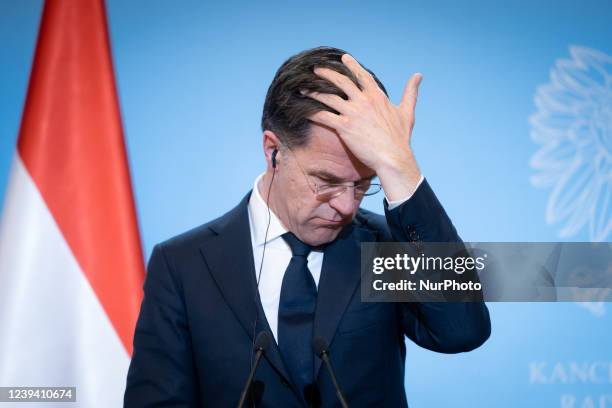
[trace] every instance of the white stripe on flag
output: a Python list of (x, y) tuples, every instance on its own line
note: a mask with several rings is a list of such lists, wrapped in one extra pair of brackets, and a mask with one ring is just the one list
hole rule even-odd
[[(129, 359), (127, 353), (91, 287), (18, 155), (16, 154), (6, 195), (0, 230), (0, 386), (77, 386), (77, 403), (64, 404), (70, 407), (121, 407)], [(59, 406), (54, 403), (44, 403), (45, 407)], [(15, 405), (0, 403), (1, 408)], [(24, 408), (20, 402), (16, 407)]]

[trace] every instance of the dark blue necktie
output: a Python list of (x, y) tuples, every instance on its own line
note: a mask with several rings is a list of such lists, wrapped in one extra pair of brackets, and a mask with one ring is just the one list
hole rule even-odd
[(301, 241), (294, 234), (286, 232), (282, 237), (290, 246), (292, 253), (292, 257), (283, 277), (278, 314), (278, 344), (282, 355), (294, 383), (299, 387), (300, 391), (313, 382), (314, 356), (312, 349), (313, 326), (317, 295), (317, 287), (307, 265), (307, 257), (312, 248)]

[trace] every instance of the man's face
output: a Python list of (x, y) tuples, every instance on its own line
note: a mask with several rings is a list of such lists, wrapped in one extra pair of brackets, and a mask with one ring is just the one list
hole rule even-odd
[(351, 222), (359, 207), (362, 197), (355, 197), (354, 188), (347, 188), (343, 194), (322, 202), (314, 193), (315, 185), (321, 185), (363, 181), (370, 180), (376, 173), (359, 162), (341, 141), (334, 129), (311, 123), (310, 137), (306, 145), (298, 148), (282, 149), (282, 170), (276, 176), (273, 189), (275, 197), (275, 209), (284, 225), (300, 239), (309, 245), (316, 246), (333, 241), (344, 226)]

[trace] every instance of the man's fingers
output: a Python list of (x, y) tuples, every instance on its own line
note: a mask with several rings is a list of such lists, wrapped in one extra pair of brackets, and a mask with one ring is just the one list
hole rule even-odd
[(412, 120), (414, 120), (414, 115), (418, 94), (418, 89), (420, 84), (423, 77), (421, 73), (415, 73), (410, 79), (407, 83), (405, 87), (404, 92), (400, 104), (402, 111)]
[(342, 54), (341, 60), (353, 73), (364, 90), (373, 89), (377, 88), (378, 86), (370, 73), (366, 69), (362, 67), (356, 59), (349, 54)]
[(358, 100), (362, 96), (359, 88), (347, 77), (331, 69), (322, 67), (318, 67), (314, 69), (314, 73), (319, 76), (327, 80), (339, 88), (348, 96), (350, 100)]
[(309, 117), (308, 119), (319, 124), (327, 126), (336, 130), (342, 129), (345, 122), (344, 117), (333, 113), (328, 111), (318, 111)]
[(316, 100), (324, 104), (340, 113), (345, 114), (347, 113), (347, 101), (340, 97), (336, 95), (316, 92), (312, 92), (301, 90), (300, 92), (304, 95)]

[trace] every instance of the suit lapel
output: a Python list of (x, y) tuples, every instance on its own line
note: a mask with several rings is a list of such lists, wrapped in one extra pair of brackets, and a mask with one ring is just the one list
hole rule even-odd
[[(258, 313), (255, 335), (264, 330), (272, 336), (272, 332), (265, 316), (257, 288), (247, 207), (250, 196), (250, 192), (238, 206), (216, 222), (212, 223), (209, 228), (217, 234), (199, 248), (203, 255), (211, 273), (226, 301), (249, 336), (253, 341), (253, 324)], [(289, 382), (289, 377), (285, 368), (276, 342), (272, 341), (264, 356), (278, 372)]]
[[(318, 293), (314, 324), (314, 336), (321, 336), (331, 348), (332, 343), (336, 329), (360, 281), (360, 241), (375, 241), (375, 236), (369, 230), (361, 228), (353, 223), (342, 232), (339, 237), (325, 248), (320, 280), (318, 287)], [(322, 363), (321, 359), (315, 358), (314, 374), (316, 379)]]
[[(253, 324), (258, 313), (255, 335), (263, 330), (272, 333), (264, 313), (257, 289), (247, 206), (250, 196), (250, 192), (243, 199), (238, 206), (209, 226), (216, 235), (199, 248), (216, 283), (228, 304), (250, 338), (253, 339)], [(318, 287), (317, 304), (314, 323), (314, 335), (322, 337), (331, 346), (337, 326), (360, 281), (360, 243), (366, 241), (375, 241), (375, 234), (355, 222), (345, 228), (336, 240), (329, 244), (325, 249), (321, 275)], [(273, 341), (266, 352), (265, 357), (287, 382), (291, 381), (283, 362), (277, 343)], [(315, 379), (321, 366), (321, 359), (315, 357)]]

